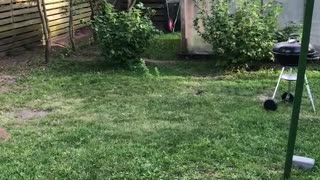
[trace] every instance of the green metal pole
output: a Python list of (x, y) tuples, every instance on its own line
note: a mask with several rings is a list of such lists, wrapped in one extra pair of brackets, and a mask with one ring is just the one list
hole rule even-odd
[(292, 117), (290, 127), (288, 142), (286, 159), (284, 173), (284, 179), (289, 179), (290, 177), (292, 165), (292, 159), (293, 157), (296, 138), (298, 125), (302, 95), (303, 91), (305, 71), (306, 67), (307, 56), (309, 45), (311, 28), (313, 12), (314, 4), (314, 0), (307, 0), (306, 4), (304, 21), (303, 30), (302, 43), (301, 47), (301, 51), (299, 59), (298, 70), (295, 94), (294, 102), (293, 106)]

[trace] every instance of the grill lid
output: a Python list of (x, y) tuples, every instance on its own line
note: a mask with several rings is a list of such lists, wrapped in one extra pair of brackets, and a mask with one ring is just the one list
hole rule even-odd
[[(272, 50), (274, 54), (289, 55), (295, 55), (299, 56), (300, 54), (301, 48), (301, 44), (299, 40), (298, 40), (296, 35), (295, 38), (293, 38), (292, 34), (288, 40), (289, 41), (282, 42), (275, 44)], [(316, 54), (316, 51), (314, 47), (310, 44), (309, 45), (308, 56), (312, 56)]]

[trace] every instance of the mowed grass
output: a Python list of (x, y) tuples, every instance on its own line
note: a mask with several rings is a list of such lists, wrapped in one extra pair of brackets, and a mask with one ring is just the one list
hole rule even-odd
[(178, 59), (177, 54), (179, 52), (181, 43), (180, 42), (181, 33), (170, 33), (168, 34), (162, 34), (157, 36), (152, 42), (150, 46), (146, 51), (144, 54), (145, 57), (148, 58), (159, 60), (165, 60), (169, 61)]
[[(271, 69), (254, 72), (217, 72), (209, 62), (185, 62), (150, 64), (152, 74), (154, 65), (160, 70), (160, 76), (144, 77), (131, 72), (115, 69), (99, 60), (85, 61), (93, 56), (72, 56), (65, 59), (54, 59), (55, 63), (47, 67), (38, 67), (23, 76), (18, 76), (17, 83), (11, 86), (10, 90), (0, 94), (1, 108), (0, 125), (8, 130), (11, 136), (8, 141), (0, 142), (0, 179), (280, 179), (282, 175), (292, 105), (281, 103), (277, 112), (267, 112), (262, 107), (261, 96), (271, 95), (276, 82), (279, 71)], [(318, 135), (320, 124), (319, 113), (314, 114), (305, 97), (304, 97), (295, 154), (313, 157), (317, 162), (320, 158), (320, 139)], [(26, 108), (49, 111), (48, 116), (25, 120), (8, 115), (18, 108)], [(314, 70), (308, 71), (309, 79), (318, 111), (320, 108), (320, 73)], [(311, 171), (293, 170), (293, 179), (316, 179), (320, 177), (319, 163)], [(282, 90), (287, 89), (283, 82)]]

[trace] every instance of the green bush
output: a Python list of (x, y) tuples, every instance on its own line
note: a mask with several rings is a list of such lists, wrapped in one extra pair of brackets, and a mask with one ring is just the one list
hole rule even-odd
[(142, 4), (139, 4), (135, 7), (130, 10), (126, 11), (117, 11), (110, 3), (105, 3), (99, 10), (93, 22), (92, 21), (92, 26), (97, 35), (104, 55), (107, 60), (120, 65), (130, 68), (136, 69), (136, 65), (143, 65), (140, 59), (145, 49), (149, 46), (152, 39), (157, 32), (152, 23), (150, 19), (152, 12), (150, 9), (144, 8)]
[(293, 22), (290, 22), (287, 26), (275, 32), (275, 36), (274, 39), (278, 41), (277, 42), (287, 41), (291, 33), (292, 34), (298, 34), (300, 38), (301, 36), (302, 38), (302, 26), (303, 28), (302, 24), (297, 24)]
[[(211, 4), (211, 11), (209, 12), (205, 10), (200, 10), (194, 22), (196, 29), (202, 38), (207, 42), (212, 45), (214, 55), (216, 56), (218, 65), (228, 66), (241, 65), (251, 62), (259, 61), (269, 59), (272, 57), (271, 49), (274, 43), (274, 35), (277, 24), (277, 18), (280, 13), (281, 7), (274, 0), (261, 7), (261, 0), (237, 0), (235, 4), (235, 10), (231, 11), (230, 0), (214, 0)], [(202, 6), (198, 4), (200, 8)]]

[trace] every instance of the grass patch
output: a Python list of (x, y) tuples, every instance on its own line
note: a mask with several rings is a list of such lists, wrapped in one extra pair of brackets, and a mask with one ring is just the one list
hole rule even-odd
[[(163, 179), (280, 179), (282, 175), (290, 116), (292, 106), (288, 104), (280, 104), (278, 112), (267, 112), (263, 108), (258, 96), (271, 94), (279, 72), (274, 70), (263, 70), (255, 72), (219, 73), (207, 62), (180, 62), (165, 64), (161, 63), (157, 64), (161, 75), (157, 77), (142, 77), (132, 72), (117, 70), (100, 61), (87, 61), (87, 56), (70, 56), (63, 60), (55, 58), (55, 63), (49, 67), (37, 68), (27, 75), (19, 77), (9, 91), (0, 94), (1, 108), (0, 123), (10, 134), (10, 140), (0, 143), (0, 179)], [(296, 154), (309, 156), (320, 160), (320, 151), (318, 134), (320, 123), (318, 114), (314, 114), (305, 97), (304, 97), (296, 150)], [(44, 110), (48, 112), (45, 116), (37, 117), (24, 122), (7, 114), (21, 108)], [(320, 99), (320, 73), (316, 71), (308, 71), (309, 79), (316, 102)], [(293, 170), (293, 179), (316, 179), (320, 176), (319, 165), (311, 171)], [(320, 103), (315, 104), (320, 110)], [(287, 89), (283, 83), (282, 90)]]
[(152, 42), (150, 48), (146, 51), (144, 55), (146, 58), (158, 60), (174, 60), (178, 59), (178, 53), (180, 49), (180, 44), (181, 34), (179, 33), (170, 33), (166, 34), (158, 35)]

